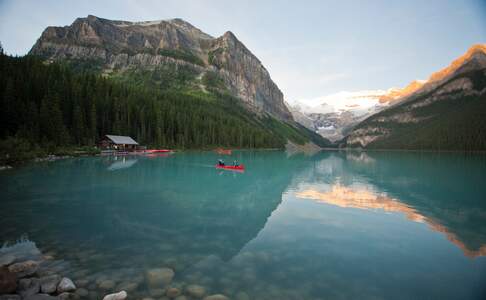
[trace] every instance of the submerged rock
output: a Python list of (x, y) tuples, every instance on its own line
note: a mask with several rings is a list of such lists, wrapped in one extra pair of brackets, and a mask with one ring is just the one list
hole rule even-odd
[(59, 300), (59, 297), (52, 296), (47, 294), (37, 294), (33, 295), (23, 298), (23, 300)]
[(14, 294), (7, 294), (5, 295), (0, 295), (0, 300), (21, 300), (21, 299), (20, 295)]
[(117, 293), (111, 294), (109, 294), (104, 297), (103, 300), (124, 300), (126, 299), (128, 295), (127, 295), (126, 291), (122, 291)]
[(85, 287), (89, 284), (89, 280), (83, 279), (78, 279), (80, 280), (75, 280), (75, 283), (76, 287)]
[(17, 287), (17, 278), (15, 274), (9, 271), (10, 270), (6, 267), (2, 267), (1, 269), (0, 267), (0, 295), (3, 294), (7, 294), (11, 293), (15, 291)]
[(89, 291), (89, 293), (88, 297), (91, 299), (96, 300), (100, 299), (97, 292), (93, 291)]
[(80, 298), (79, 295), (73, 293), (63, 292), (65, 293), (61, 293), (58, 297), (59, 299), (64, 300), (76, 300)]
[(128, 292), (134, 291), (138, 288), (139, 284), (140, 283), (134, 282), (122, 282), (117, 286), (117, 290), (124, 290)]
[(171, 287), (166, 290), (166, 296), (170, 298), (175, 298), (181, 294), (181, 290), (175, 287)]
[(72, 280), (66, 277), (64, 277), (60, 282), (57, 287), (57, 291), (58, 293), (69, 292), (76, 290), (76, 287), (72, 281)]
[(174, 276), (175, 275), (173, 270), (169, 268), (156, 268), (158, 269), (153, 269), (149, 270), (146, 272), (147, 284), (152, 287), (156, 287), (165, 286), (169, 285), (171, 283)]
[(34, 295), (40, 292), (40, 280), (37, 278), (26, 278), (19, 280), (19, 282), (17, 288), (17, 293), (21, 295), (23, 299), (29, 296)]
[(229, 300), (229, 298), (221, 294), (214, 294), (216, 295), (211, 295), (203, 298), (203, 300)]
[(196, 298), (201, 298), (205, 296), (206, 292), (205, 288), (202, 286), (194, 284), (190, 285), (189, 284), (186, 288), (186, 293), (190, 296)]
[(11, 264), (15, 261), (16, 257), (13, 255), (9, 254), (5, 254), (5, 255), (0, 256), (0, 267), (5, 266), (7, 266)]
[(83, 288), (78, 288), (75, 293), (79, 296), (82, 297), (87, 297), (89, 295), (89, 291), (87, 289)]
[(41, 288), (41, 292), (44, 293), (49, 294), (54, 293), (57, 289), (57, 287), (61, 279), (59, 275), (52, 275), (48, 276), (42, 277), (40, 279)]
[(161, 296), (165, 295), (165, 289), (151, 289), (149, 292), (151, 297), (161, 297)]
[(39, 267), (39, 263), (35, 261), (30, 260), (22, 262), (16, 263), (15, 263), (9, 266), (9, 271), (16, 274), (17, 278), (21, 278), (32, 275), (37, 271)]
[(248, 294), (244, 292), (238, 292), (236, 295), (236, 300), (250, 300), (250, 298)]
[(105, 290), (110, 290), (114, 288), (116, 284), (113, 280), (102, 280), (98, 285), (99, 288)]

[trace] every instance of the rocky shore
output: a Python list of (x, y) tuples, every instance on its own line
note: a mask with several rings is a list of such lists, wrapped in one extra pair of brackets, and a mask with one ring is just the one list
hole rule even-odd
[[(23, 241), (21, 247), (15, 246), (10, 247), (6, 246), (0, 248), (0, 300), (55, 300), (88, 299), (119, 300), (130, 299), (153, 300), (191, 300), (195, 299), (212, 300), (229, 300), (227, 296), (220, 294), (212, 294), (203, 286), (195, 284), (184, 284), (173, 281), (175, 274), (174, 270), (168, 267), (154, 268), (146, 270), (143, 276), (134, 275), (130, 281), (122, 282), (106, 277), (92, 278), (82, 274), (72, 274), (71, 278), (63, 272), (65, 261), (57, 260), (48, 254), (42, 255), (35, 246), (31, 247), (28, 243), (34, 244), (33, 242)], [(147, 291), (147, 295), (139, 293), (140, 287)]]

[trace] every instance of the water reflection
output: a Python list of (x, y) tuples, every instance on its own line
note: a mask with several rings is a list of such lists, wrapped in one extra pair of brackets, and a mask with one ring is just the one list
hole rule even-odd
[(120, 158), (116, 158), (114, 162), (106, 169), (109, 171), (114, 171), (123, 169), (127, 169), (133, 166), (139, 160), (135, 159), (127, 159), (126, 157), (122, 157)]
[[(81, 158), (36, 165), (16, 170), (9, 176), (0, 176), (0, 242), (15, 239), (26, 232), (42, 252), (69, 261), (66, 271), (73, 279), (89, 281), (88, 289), (98, 290), (97, 282), (107, 278), (116, 282), (118, 288), (130, 283), (139, 284), (129, 295), (135, 299), (147, 297), (151, 292), (143, 282), (148, 268), (171, 267), (175, 272), (174, 284), (200, 284), (212, 293), (224, 293), (232, 298), (251, 299), (351, 299), (474, 298), (467, 292), (485, 277), (477, 271), (484, 263), (486, 236), (486, 189), (480, 184), (485, 182), (484, 160), (469, 157), (401, 154), (325, 152), (311, 156), (300, 154), (289, 156), (282, 152), (237, 152), (235, 157), (249, 167), (246, 173), (219, 172), (213, 168), (218, 155), (214, 153), (183, 153), (161, 158), (138, 157), (114, 161), (110, 158)], [(468, 260), (452, 243), (460, 248), (466, 256), (480, 258)], [(411, 286), (410, 290), (402, 291), (402, 286)]]
[(323, 192), (313, 189), (309, 189), (298, 192), (295, 195), (300, 198), (307, 199), (311, 199), (320, 202), (337, 206), (344, 208), (352, 208), (368, 210), (380, 210), (386, 212), (397, 213), (401, 213), (405, 215), (407, 219), (415, 222), (426, 223), (432, 230), (446, 234), (447, 239), (459, 247), (463, 251), (465, 255), (472, 258), (486, 255), (486, 244), (482, 245), (479, 249), (468, 249), (466, 245), (453, 233), (449, 232), (446, 227), (422, 215), (414, 208), (400, 202), (396, 199), (391, 198), (384, 194), (377, 194), (370, 190), (350, 187), (346, 187), (336, 184), (331, 187), (330, 191)]
[(432, 230), (445, 234), (448, 240), (460, 248), (466, 257), (486, 256), (486, 204), (483, 200), (486, 196), (485, 190), (479, 187), (481, 180), (486, 180), (485, 175), (482, 171), (486, 167), (485, 158), (480, 156), (463, 157), (452, 154), (424, 154), (352, 153), (331, 155), (317, 162), (309, 174), (299, 181), (294, 192), (295, 196), (302, 199), (309, 199), (343, 208), (381, 211), (387, 213), (399, 213), (405, 215), (408, 220), (427, 224)]

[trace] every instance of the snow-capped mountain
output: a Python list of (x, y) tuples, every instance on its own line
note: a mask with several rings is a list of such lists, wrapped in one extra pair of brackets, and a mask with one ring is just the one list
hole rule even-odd
[(400, 101), (421, 88), (428, 82), (424, 80), (414, 80), (404, 88), (391, 88), (387, 90), (369, 90), (350, 92), (344, 91), (317, 98), (311, 99), (298, 100), (292, 105), (290, 109), (293, 116), (296, 121), (310, 129), (315, 131), (324, 137), (334, 142), (343, 138), (349, 130), (359, 123), (367, 118)]
[(345, 91), (318, 98), (305, 100), (296, 101), (291, 107), (291, 112), (295, 120), (304, 126), (315, 131), (324, 137), (332, 141), (336, 141), (344, 137), (347, 130), (369, 116), (380, 111), (389, 105), (391, 101), (383, 101), (384, 97), (390, 93), (392, 89), (388, 91), (380, 90), (372, 90), (353, 92), (347, 92)]

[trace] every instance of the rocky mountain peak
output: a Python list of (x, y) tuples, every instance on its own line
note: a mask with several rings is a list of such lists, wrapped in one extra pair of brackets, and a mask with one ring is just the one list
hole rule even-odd
[(189, 66), (202, 75), (207, 72), (217, 72), (226, 84), (229, 90), (238, 97), (252, 110), (271, 114), (281, 119), (292, 120), (292, 116), (284, 103), (282, 93), (258, 58), (229, 30), (219, 38), (214, 38), (187, 22), (178, 18), (167, 20), (136, 22), (104, 19), (91, 15), (84, 18), (77, 18), (70, 26), (58, 27), (48, 27), (43, 33), (31, 50), (30, 54), (42, 56), (49, 60), (57, 60), (70, 59), (100, 61), (103, 72), (108, 73), (133, 69), (154, 68), (169, 64), (185, 65)]
[(396, 88), (391, 90), (380, 98), (380, 103), (396, 103), (409, 100), (411, 98), (429, 92), (456, 75), (477, 69), (486, 68), (486, 44), (478, 44), (469, 48), (467, 52), (455, 60), (448, 66), (434, 73), (426, 80), (414, 80), (409, 85), (402, 89)]
[(442, 80), (455, 72), (461, 68), (469, 62), (474, 61), (479, 64), (486, 66), (486, 44), (477, 44), (468, 49), (466, 53), (455, 60), (447, 67), (439, 71), (432, 74), (429, 79), (429, 82)]
[(230, 31), (226, 31), (223, 35), (222, 37), (227, 40), (238, 41), (238, 40), (234, 34), (234, 33)]

